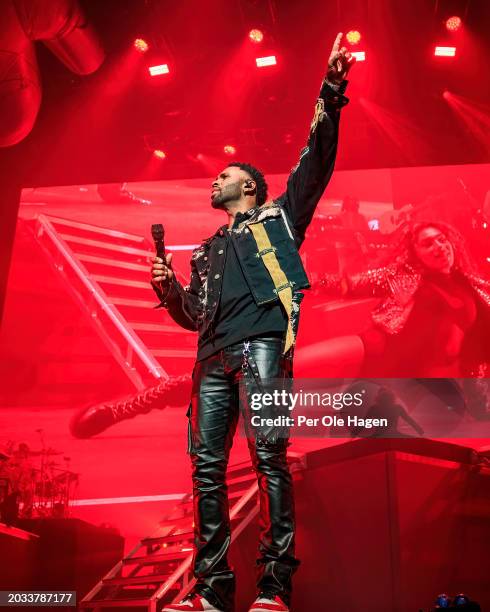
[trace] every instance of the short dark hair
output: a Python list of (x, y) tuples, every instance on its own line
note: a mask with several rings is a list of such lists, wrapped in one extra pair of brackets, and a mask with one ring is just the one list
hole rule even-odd
[(258, 206), (262, 205), (266, 202), (268, 193), (268, 186), (266, 182), (265, 178), (262, 172), (255, 167), (247, 163), (237, 162), (228, 163), (228, 167), (237, 167), (249, 174), (256, 184), (256, 202)]
[(464, 239), (458, 231), (450, 225), (440, 221), (427, 221), (416, 221), (407, 226), (388, 256), (389, 260), (385, 263), (396, 261), (403, 264), (404, 263), (416, 268), (418, 267), (419, 261), (415, 251), (414, 246), (422, 230), (429, 227), (437, 229), (444, 234), (452, 245), (454, 252), (455, 260), (454, 262), (455, 268), (460, 270), (464, 274), (474, 274), (479, 273), (478, 267), (469, 253), (466, 247)]

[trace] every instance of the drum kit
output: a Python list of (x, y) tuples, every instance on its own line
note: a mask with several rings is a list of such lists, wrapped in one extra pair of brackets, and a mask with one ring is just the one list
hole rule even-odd
[(70, 503), (78, 482), (78, 475), (69, 469), (70, 459), (61, 452), (44, 445), (39, 449), (33, 450), (26, 444), (9, 442), (6, 448), (0, 454), (0, 505), (7, 503), (8, 498), (17, 500), (19, 518), (62, 518), (68, 516)]

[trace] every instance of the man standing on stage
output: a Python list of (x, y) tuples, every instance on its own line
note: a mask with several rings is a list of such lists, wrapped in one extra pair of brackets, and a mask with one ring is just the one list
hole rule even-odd
[(171, 317), (184, 328), (199, 331), (198, 353), (193, 375), (192, 401), (189, 410), (189, 451), (193, 466), (195, 543), (194, 572), (197, 585), (183, 602), (166, 606), (163, 611), (233, 611), (235, 579), (226, 557), (231, 535), (226, 482), (226, 468), (240, 409), (243, 413), (251, 457), (259, 480), (261, 532), (258, 565), (258, 595), (249, 612), (269, 611), (288, 612), (291, 593), (291, 578), (299, 562), (294, 555), (294, 508), (291, 478), (287, 463), (287, 438), (276, 429), (252, 428), (250, 420), (250, 398), (252, 389), (261, 388), (260, 380), (290, 378), (292, 374), (292, 356), (297, 328), (301, 290), (310, 286), (298, 252), (318, 202), (331, 176), (336, 156), (340, 110), (349, 100), (343, 95), (347, 83), (345, 79), (354, 59), (341, 44), (342, 34), (338, 34), (330, 56), (327, 71), (316, 105), (308, 142), (288, 180), (286, 192), (267, 204), (267, 185), (261, 172), (249, 164), (230, 163), (212, 183), (211, 206), (227, 212), (228, 222), (192, 253), (190, 285), (182, 287), (172, 271), (172, 255), (154, 259), (151, 284)]

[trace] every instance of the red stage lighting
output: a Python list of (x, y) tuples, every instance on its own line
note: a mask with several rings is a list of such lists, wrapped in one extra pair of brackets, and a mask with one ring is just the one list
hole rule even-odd
[(224, 153), (229, 156), (234, 156), (236, 153), (236, 148), (232, 145), (225, 145), (223, 149)]
[(258, 29), (251, 29), (249, 33), (249, 37), (251, 41), (255, 43), (259, 43), (263, 41), (264, 35), (262, 31)]
[(355, 45), (359, 43), (361, 39), (361, 35), (359, 31), (355, 30), (351, 30), (346, 34), (346, 38), (348, 42), (352, 45)]
[(141, 53), (145, 53), (149, 50), (149, 46), (147, 42), (143, 39), (141, 38), (137, 38), (136, 40), (135, 38), (133, 45), (136, 50)]
[(275, 55), (271, 55), (271, 56), (256, 58), (256, 63), (257, 67), (265, 67), (275, 65), (277, 64), (276, 56)]
[(462, 22), (461, 18), (458, 16), (453, 16), (449, 18), (448, 18), (445, 23), (447, 30), (451, 32), (455, 32), (461, 28)]
[(157, 158), (158, 159), (162, 160), (166, 158), (166, 155), (164, 151), (159, 149), (155, 149), (153, 152), (153, 156)]
[(456, 53), (456, 47), (439, 46), (435, 46), (434, 56), (449, 57), (454, 57)]
[(353, 52), (351, 53), (354, 58), (355, 56), (356, 61), (358, 62), (365, 61), (366, 59), (366, 55), (364, 51), (359, 51), (357, 52)]
[(170, 73), (169, 72), (169, 68), (167, 64), (160, 64), (162, 65), (157, 65), (149, 67), (148, 69), (151, 76), (157, 76)]

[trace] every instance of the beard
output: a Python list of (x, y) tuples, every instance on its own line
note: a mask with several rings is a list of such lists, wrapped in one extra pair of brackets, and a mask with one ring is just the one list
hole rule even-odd
[(227, 186), (219, 191), (213, 196), (211, 198), (211, 206), (215, 209), (219, 209), (226, 210), (227, 208), (226, 203), (239, 200), (241, 196), (241, 184), (239, 180), (237, 182)]

